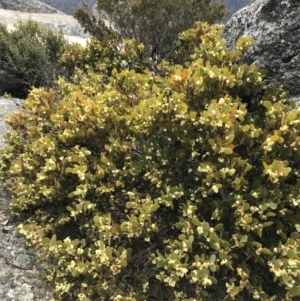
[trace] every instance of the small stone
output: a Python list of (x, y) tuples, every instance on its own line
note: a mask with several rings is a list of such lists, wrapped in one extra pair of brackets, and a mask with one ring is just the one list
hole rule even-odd
[(6, 234), (10, 232), (12, 229), (13, 231), (14, 226), (5, 226), (2, 230), (2, 232)]

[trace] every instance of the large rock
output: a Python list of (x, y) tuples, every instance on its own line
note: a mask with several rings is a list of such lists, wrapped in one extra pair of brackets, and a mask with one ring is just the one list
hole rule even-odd
[(0, 23), (5, 23), (10, 30), (14, 29), (18, 21), (23, 21), (31, 19), (36, 21), (42, 25), (50, 28), (54, 30), (61, 30), (67, 39), (71, 42), (76, 42), (85, 45), (89, 35), (85, 33), (83, 29), (74, 17), (60, 13), (51, 13), (53, 14), (45, 13), (34, 13), (24, 12), (2, 9), (0, 7)]
[(16, 11), (34, 13), (56, 13), (63, 14), (63, 13), (56, 9), (48, 5), (37, 0), (0, 0), (0, 8), (3, 9)]
[(241, 36), (253, 36), (256, 41), (256, 45), (249, 52), (246, 56), (246, 61), (259, 66), (267, 71), (266, 82), (272, 85), (282, 85), (285, 89), (289, 91), (291, 97), (300, 100), (300, 9), (300, 0), (252, 0), (249, 4), (233, 15), (225, 27), (223, 37), (230, 48), (233, 48), (237, 39)]

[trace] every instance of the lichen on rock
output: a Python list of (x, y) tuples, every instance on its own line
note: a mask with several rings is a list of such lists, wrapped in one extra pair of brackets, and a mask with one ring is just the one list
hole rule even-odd
[(300, 95), (300, 72), (299, 68), (300, 62), (300, 4), (299, 0), (252, 0), (248, 5), (233, 15), (231, 19), (225, 27), (223, 37), (230, 48), (233, 48), (238, 37), (252, 35), (256, 41), (256, 45), (246, 54), (246, 59), (248, 63), (253, 63), (267, 71), (266, 79), (266, 83), (273, 85), (282, 85), (289, 93), (292, 98), (299, 99)]

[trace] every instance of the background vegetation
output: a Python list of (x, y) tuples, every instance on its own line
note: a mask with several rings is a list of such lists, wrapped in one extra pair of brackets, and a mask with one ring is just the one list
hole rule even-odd
[(26, 97), (28, 91), (32, 86), (39, 87), (52, 87), (54, 80), (58, 78), (58, 67), (57, 65), (60, 51), (67, 43), (62, 33), (58, 33), (41, 26), (36, 22), (32, 20), (24, 22), (19, 22), (13, 31), (9, 31), (5, 24), (0, 24), (0, 94), (7, 93), (20, 98)]
[(163, 1), (157, 0), (146, 0), (142, 1), (136, 0), (129, 0), (125, 1), (117, 0), (113, 2), (106, 0), (98, 0), (96, 8), (99, 17), (95, 17), (85, 6), (76, 10), (74, 16), (87, 31), (99, 40), (103, 39), (104, 33), (113, 31), (102, 20), (105, 18), (113, 21), (111, 27), (115, 30), (114, 34), (116, 38), (123, 38), (134, 39), (145, 46), (145, 54), (156, 63), (162, 59), (170, 57), (177, 48), (176, 41), (179, 33), (193, 26), (195, 22), (201, 20), (212, 24), (219, 20), (224, 19), (228, 13), (225, 4), (219, 3), (210, 3), (210, 0), (194, 0), (186, 2), (183, 5), (181, 1), (167, 0)]
[[(63, 12), (70, 15), (73, 15), (74, 9), (78, 7), (78, 5), (82, 6), (82, 1), (80, 0), (66, 0), (62, 1), (56, 0), (41, 0), (41, 2), (43, 2), (53, 7), (54, 7)], [(249, 3), (249, 0), (223, 0), (230, 12), (230, 14), (228, 18), (227, 19), (234, 13), (241, 8)], [(92, 9), (96, 2), (95, 0), (87, 0), (85, 1), (90, 9)], [(211, 2), (215, 2), (217, 1), (213, 1)]]
[[(245, 6), (251, 1), (249, 0), (225, 0), (222, 2), (226, 3), (227, 8), (228, 8), (230, 13), (229, 14), (226, 20), (227, 22), (233, 14), (240, 9)], [(217, 0), (215, 0), (211, 2), (215, 2)]]

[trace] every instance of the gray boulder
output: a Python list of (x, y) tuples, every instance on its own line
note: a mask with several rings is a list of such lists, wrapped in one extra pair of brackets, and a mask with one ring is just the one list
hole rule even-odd
[(0, 0), (0, 9), (10, 10), (22, 12), (35, 13), (46, 13), (51, 14), (56, 13), (63, 14), (63, 13), (56, 9), (48, 5), (37, 0)]
[(245, 7), (235, 13), (226, 25), (224, 31), (223, 36), (229, 48), (234, 48), (237, 39), (241, 36), (253, 36), (256, 41), (256, 45), (247, 54), (245, 58), (247, 63), (253, 63), (258, 66), (267, 71), (266, 80), (267, 85), (282, 85), (289, 93), (291, 97), (300, 100), (300, 4), (300, 0), (253, 0)]

